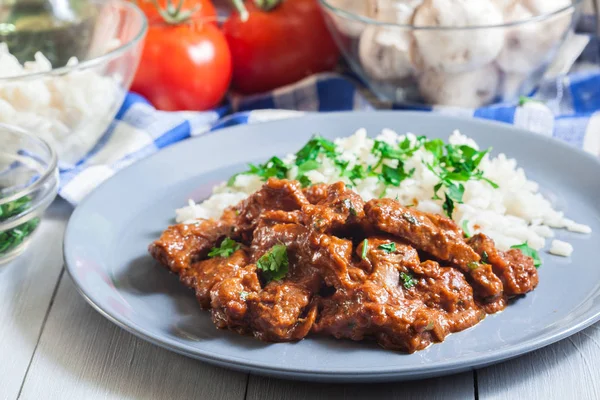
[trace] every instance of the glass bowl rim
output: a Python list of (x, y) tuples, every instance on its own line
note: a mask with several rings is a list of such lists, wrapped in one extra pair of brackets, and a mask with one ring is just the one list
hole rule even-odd
[(128, 10), (128, 14), (132, 12), (139, 18), (141, 22), (140, 30), (136, 33), (132, 39), (105, 53), (96, 57), (82, 61), (75, 65), (69, 66), (63, 66), (46, 71), (37, 72), (26, 74), (3, 77), (0, 77), (0, 82), (24, 80), (46, 76), (63, 75), (67, 74), (73, 71), (84, 70), (114, 59), (126, 52), (137, 43), (144, 38), (148, 29), (148, 22), (146, 16), (138, 6), (127, 0), (112, 0), (108, 1), (102, 0), (91, 0), (91, 3), (98, 5), (108, 5), (115, 3)]
[(532, 18), (505, 23), (489, 25), (478, 25), (458, 27), (446, 26), (417, 26), (410, 24), (402, 24), (383, 22), (342, 9), (331, 4), (329, 0), (318, 0), (322, 7), (334, 13), (343, 18), (368, 25), (373, 25), (385, 27), (403, 28), (418, 31), (467, 31), (483, 29), (503, 28), (519, 26), (531, 23), (540, 22), (555, 16), (577, 10), (585, 0), (572, 0), (570, 5), (561, 8), (551, 12), (530, 17)]
[[(8, 124), (0, 123), (0, 130), (7, 130), (11, 131), (38, 143), (42, 148), (48, 152), (49, 156), (48, 164), (38, 179), (21, 190), (11, 195), (0, 198), (0, 205), (8, 203), (30, 194), (53, 178), (57, 172), (58, 158), (56, 151), (44, 140), (37, 136), (30, 133), (22, 128)], [(33, 206), (30, 208), (33, 209), (37, 207)]]

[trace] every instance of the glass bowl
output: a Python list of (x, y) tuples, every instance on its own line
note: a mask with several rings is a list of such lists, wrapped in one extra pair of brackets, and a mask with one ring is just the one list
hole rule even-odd
[[(408, 6), (390, 10), (376, 9), (381, 15), (376, 19), (365, 16), (369, 1), (361, 0), (319, 0), (330, 30), (337, 44), (351, 68), (369, 87), (380, 100), (401, 104), (454, 106), (474, 108), (501, 101), (514, 102), (521, 96), (530, 95), (540, 82), (576, 22), (582, 0), (572, 0), (571, 4), (556, 11), (536, 16), (519, 9), (515, 11), (516, 22), (458, 27), (444, 26), (444, 20), (452, 20), (452, 9), (445, 10), (445, 14), (419, 9), (420, 21), (417, 26), (415, 7), (430, 5), (419, 0), (404, 0), (400, 3)], [(390, 23), (389, 20), (406, 20), (406, 24)], [(504, 17), (497, 8), (498, 21), (502, 22)], [(480, 12), (476, 18), (483, 19)]]
[(116, 0), (67, 0), (59, 2), (50, 2), (54, 8), (46, 5), (47, 0), (36, 0), (28, 1), (8, 0), (7, 4), (0, 1), (0, 122), (18, 126), (42, 138), (54, 148), (61, 162), (70, 165), (76, 164), (85, 155), (91, 151), (110, 125), (122, 104), (132, 81), (139, 62), (147, 26), (146, 18), (137, 6), (128, 1)]
[(57, 156), (53, 149), (42, 139), (19, 128), (0, 123), (0, 264), (10, 261), (20, 254), (27, 246), (33, 234), (39, 225), (43, 213), (56, 197), (59, 183), (57, 163)]

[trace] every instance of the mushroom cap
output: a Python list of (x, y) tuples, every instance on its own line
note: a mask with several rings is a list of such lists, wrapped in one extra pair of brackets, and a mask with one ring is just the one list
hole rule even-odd
[[(561, 44), (561, 40), (568, 31), (571, 23), (572, 13), (566, 13), (550, 17), (543, 21), (534, 21), (506, 28), (504, 46), (497, 59), (497, 63), (503, 71), (524, 74), (540, 68), (545, 63), (549, 63)], [(526, 6), (527, 0), (522, 2), (515, 1), (503, 10), (505, 22), (522, 21), (533, 17), (537, 14)], [(548, 2), (556, 4), (563, 0), (551, 0)], [(544, 13), (551, 12), (546, 9)], [(560, 6), (552, 11), (560, 9)], [(538, 0), (528, 0), (530, 2)], [(536, 10), (540, 10), (539, 6)]]
[[(382, 81), (402, 79), (411, 75), (414, 71), (411, 55), (412, 50), (411, 45), (412, 40), (411, 29), (391, 26), (379, 26), (371, 25), (366, 28), (362, 34), (359, 43), (359, 58), (364, 71), (370, 78)], [(388, 0), (373, 0), (369, 2), (372, 7), (369, 14), (374, 18), (383, 22), (405, 25), (410, 25), (416, 8), (421, 4), (424, 0), (404, 0), (400, 1)]]
[(370, 78), (381, 81), (401, 79), (411, 75), (414, 70), (410, 57), (411, 43), (410, 35), (402, 28), (394, 27), (376, 26), (372, 25), (367, 27), (360, 37), (359, 46), (359, 58), (363, 69)]
[[(414, 36), (424, 64), (427, 68), (452, 73), (462, 72), (483, 66), (494, 60), (501, 50), (504, 42), (504, 30), (500, 28), (476, 28), (478, 29), (415, 30)], [(423, 27), (453, 27), (460, 28), (472, 26), (498, 25), (503, 23), (503, 17), (497, 6), (490, 0), (425, 0), (417, 9), (413, 18), (413, 25)]]
[(494, 100), (497, 93), (499, 82), (499, 71), (492, 63), (468, 72), (458, 73), (448, 73), (442, 72), (432, 69), (426, 70), (419, 80), (419, 87), (422, 95), (429, 103), (434, 104), (474, 108), (482, 106)]

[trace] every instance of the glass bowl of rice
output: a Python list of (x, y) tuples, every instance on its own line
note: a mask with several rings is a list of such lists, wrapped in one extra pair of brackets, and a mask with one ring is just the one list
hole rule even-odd
[(43, 0), (9, 0), (0, 3), (0, 122), (20, 127), (46, 141), (57, 153), (62, 166), (74, 165), (90, 152), (105, 133), (122, 105), (138, 65), (147, 28), (146, 18), (136, 5), (124, 0), (70, 0), (62, 2)]
[(0, 264), (6, 263), (21, 254), (29, 243), (33, 234), (38, 227), (43, 213), (56, 197), (59, 182), (56, 153), (44, 140), (20, 128), (0, 123)]

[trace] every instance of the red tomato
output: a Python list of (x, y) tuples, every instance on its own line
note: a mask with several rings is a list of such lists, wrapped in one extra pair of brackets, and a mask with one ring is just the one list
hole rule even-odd
[(144, 96), (158, 109), (167, 111), (186, 110), (205, 110), (217, 106), (223, 98), (231, 81), (232, 69), (231, 55), (225, 37), (215, 24), (198, 21), (190, 21), (179, 25), (153, 24), (149, 27), (139, 67), (133, 82), (132, 90)]
[[(209, 20), (216, 19), (217, 13), (213, 3), (209, 0), (182, 0), (183, 2), (181, 8), (183, 10), (191, 10), (196, 7), (199, 9), (193, 13), (192, 18), (195, 19), (201, 19), (205, 21)], [(144, 12), (150, 23), (164, 22), (154, 3), (150, 0), (138, 0), (136, 3), (140, 9)], [(178, 6), (179, 0), (156, 0), (161, 9), (166, 10), (169, 3), (176, 7)]]
[(234, 12), (224, 24), (223, 29), (231, 50), (234, 65), (233, 84), (237, 91), (247, 94), (268, 91), (281, 86), (295, 82), (311, 74), (332, 69), (338, 61), (339, 52), (326, 26), (317, 0), (286, 0), (270, 11), (264, 11), (255, 6), (253, 0), (245, 3), (249, 13), (248, 21), (242, 21), (238, 13)]

